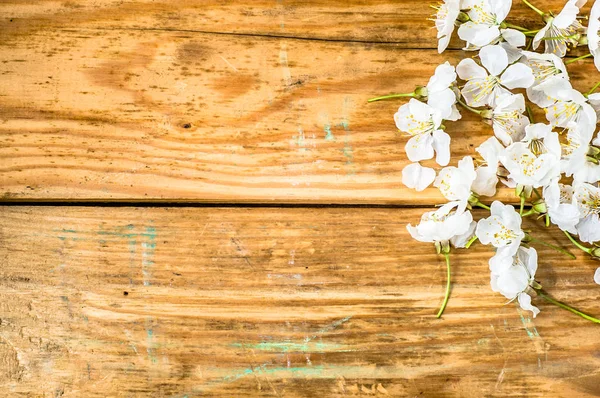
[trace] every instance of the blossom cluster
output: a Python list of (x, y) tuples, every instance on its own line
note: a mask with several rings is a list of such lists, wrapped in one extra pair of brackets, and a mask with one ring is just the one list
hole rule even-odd
[[(463, 50), (474, 52), (454, 66), (447, 62), (438, 66), (426, 85), (417, 87), (412, 93), (386, 95), (369, 101), (401, 97), (412, 97), (393, 115), (397, 128), (410, 136), (405, 146), (406, 154), (411, 163), (402, 170), (402, 181), (406, 186), (421, 191), (433, 184), (448, 202), (433, 211), (425, 212), (417, 225), (407, 225), (408, 231), (417, 241), (434, 243), (438, 253), (446, 257), (448, 276), (446, 296), (438, 317), (442, 314), (448, 300), (450, 288), (450, 248), (468, 248), (477, 241), (493, 247), (494, 253), (489, 260), (491, 288), (511, 301), (516, 300), (524, 310), (532, 311), (534, 318), (540, 311), (532, 303), (532, 298), (540, 297), (591, 320), (596, 320), (547, 296), (535, 278), (539, 255), (530, 243), (536, 242), (562, 250), (537, 239), (522, 227), (522, 218), (533, 216), (561, 229), (573, 244), (596, 259), (600, 258), (600, 135), (597, 130), (600, 112), (600, 93), (594, 93), (600, 82), (587, 93), (581, 93), (572, 86), (567, 65), (589, 58), (600, 71), (600, 0), (591, 7), (588, 26), (583, 26), (587, 18), (579, 13), (586, 0), (569, 0), (557, 14), (540, 10), (527, 0), (522, 1), (541, 17), (537, 27), (524, 28), (507, 22), (512, 5), (512, 0), (444, 0), (436, 9), (434, 16), (440, 54), (446, 49), (455, 30), (458, 38), (465, 42)], [(476, 113), (489, 125), (493, 134), (476, 148), (477, 154), (461, 158), (455, 166), (451, 166), (450, 136), (445, 130), (445, 123), (458, 121), (464, 111)], [(515, 189), (517, 207), (492, 199), (501, 185)], [(590, 50), (578, 58), (565, 58), (568, 52), (578, 46)], [(489, 215), (476, 221), (471, 212), (474, 206), (489, 210)], [(531, 104), (543, 109), (546, 121), (534, 121)], [(434, 159), (441, 169), (427, 168), (418, 162)], [(600, 267), (592, 277), (600, 285)], [(490, 198), (491, 205), (483, 204), (484, 198)]]

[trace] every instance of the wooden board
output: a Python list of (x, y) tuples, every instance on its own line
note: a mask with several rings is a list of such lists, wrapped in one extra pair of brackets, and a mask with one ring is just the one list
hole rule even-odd
[[(127, 208), (70, 207), (2, 207), (0, 212), (0, 390), (7, 396), (89, 397), (112, 396), (132, 397), (259, 396), (290, 397), (338, 396), (589, 397), (600, 395), (600, 356), (597, 326), (538, 300), (542, 313), (535, 320), (489, 290), (488, 248), (475, 245), (469, 255), (453, 254), (453, 288), (451, 301), (442, 320), (433, 317), (443, 297), (445, 265), (430, 245), (414, 243), (408, 236), (404, 224), (418, 220), (421, 210), (395, 209)], [(600, 315), (600, 303), (592, 275), (598, 264), (582, 257), (573, 262), (542, 247), (538, 279), (552, 295), (593, 314)], [(566, 238), (543, 229), (538, 238), (562, 245), (566, 244)]]
[[(401, 184), (401, 169), (408, 163), (403, 148), (408, 137), (398, 133), (391, 118), (402, 101), (367, 104), (366, 99), (383, 93), (412, 91), (415, 85), (426, 84), (436, 65), (448, 59), (455, 64), (467, 54), (459, 50), (437, 55), (426, 1), (327, 2), (256, 1), (249, 6), (239, 2), (173, 1), (87, 1), (75, 2), (31, 1), (4, 1), (0, 7), (4, 19), (0, 27), (0, 198), (5, 201), (33, 200), (50, 201), (151, 201), (435, 204), (443, 200), (435, 188), (418, 195)], [(491, 134), (490, 127), (468, 114), (460, 124), (447, 124), (452, 138), (453, 161), (473, 152), (473, 148)], [(575, 87), (587, 91), (597, 80), (597, 72), (590, 59), (571, 66)], [(515, 1), (514, 22), (531, 26), (534, 14)], [(557, 8), (556, 3), (540, 2), (540, 7)]]

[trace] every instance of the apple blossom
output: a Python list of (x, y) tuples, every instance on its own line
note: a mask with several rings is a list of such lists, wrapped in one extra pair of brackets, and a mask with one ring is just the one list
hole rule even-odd
[(529, 118), (523, 114), (526, 111), (525, 100), (522, 94), (508, 94), (501, 98), (491, 112), (491, 122), (494, 133), (499, 140), (505, 145), (510, 145), (515, 141), (519, 141), (524, 135), (525, 128), (529, 123)]
[(477, 225), (475, 233), (480, 242), (485, 245), (491, 244), (498, 249), (497, 254), (499, 257), (506, 256), (511, 256), (516, 253), (525, 235), (521, 228), (522, 218), (511, 205), (505, 205), (498, 201), (494, 201), (490, 208), (491, 216), (480, 220)]
[(594, 183), (600, 180), (600, 166), (599, 161), (596, 157), (600, 154), (600, 149), (591, 146), (592, 134), (588, 131), (583, 131), (579, 124), (568, 131), (566, 143), (562, 145), (562, 151), (561, 170), (568, 177), (573, 176), (574, 180), (582, 182)]
[(586, 2), (586, 0), (568, 0), (564, 7), (558, 15), (554, 16), (547, 14), (544, 15), (546, 24), (535, 36), (533, 40), (533, 48), (537, 49), (543, 40), (545, 44), (545, 53), (551, 53), (563, 58), (566, 54), (568, 45), (576, 46), (578, 43), (577, 34), (581, 33), (585, 33), (585, 27), (576, 19), (580, 9)]
[(573, 196), (580, 212), (580, 220), (576, 227), (580, 240), (584, 242), (592, 243), (600, 241), (600, 188), (596, 186), (586, 183), (579, 183), (575, 182), (573, 187), (574, 191)]
[(534, 84), (526, 89), (527, 95), (529, 100), (540, 107), (544, 108), (551, 105), (556, 101), (551, 98), (539, 87), (550, 79), (556, 78), (569, 80), (569, 76), (565, 65), (561, 58), (553, 54), (542, 54), (526, 51), (522, 51), (523, 57), (522, 62), (531, 68), (534, 78)]
[(458, 30), (459, 37), (467, 42), (467, 48), (471, 47), (480, 48), (490, 44), (496, 44), (503, 40), (507, 42), (514, 47), (520, 47), (525, 45), (525, 35), (521, 32), (515, 29), (509, 28), (503, 22), (509, 12), (512, 5), (512, 0), (465, 0), (463, 4), (463, 8), (468, 9), (467, 14), (470, 20), (460, 26)]
[(509, 178), (519, 185), (536, 188), (545, 186), (560, 175), (560, 168), (561, 148), (557, 132), (552, 132), (551, 126), (538, 123), (526, 127), (526, 136), (523, 141), (516, 142), (507, 147), (500, 156), (500, 161), (509, 172)]
[(469, 106), (481, 106), (486, 105), (495, 106), (499, 101), (501, 97), (510, 93), (509, 89), (530, 87), (533, 83), (534, 79), (531, 69), (523, 63), (517, 63), (509, 66), (507, 53), (503, 48), (497, 45), (490, 45), (481, 49), (480, 54), (481, 63), (484, 67), (479, 66), (473, 59), (469, 58), (463, 59), (457, 66), (456, 71), (460, 78), (468, 82), (461, 91)]
[(454, 30), (455, 24), (460, 12), (460, 0), (445, 0), (437, 7), (437, 11), (434, 15), (435, 26), (437, 30), (438, 46), (438, 53), (442, 53), (447, 48), (452, 34)]
[(471, 187), (477, 175), (474, 168), (473, 159), (467, 156), (458, 162), (458, 167), (451, 166), (443, 168), (438, 175), (434, 182), (434, 186), (438, 188), (444, 197), (457, 205), (457, 212), (460, 213), (464, 211), (469, 203), (472, 193)]
[(491, 286), (493, 291), (500, 293), (510, 300), (517, 299), (522, 309), (532, 311), (534, 318), (539, 313), (539, 309), (531, 305), (531, 298), (527, 292), (531, 288), (539, 286), (534, 279), (538, 266), (536, 249), (532, 248), (519, 247), (514, 256), (503, 257), (495, 266), (495, 270), (491, 274)]
[(433, 158), (435, 151), (437, 163), (443, 166), (448, 164), (450, 156), (450, 136), (441, 129), (442, 117), (441, 111), (413, 98), (408, 104), (402, 105), (394, 116), (397, 128), (411, 136), (405, 147), (406, 152), (409, 159), (414, 162)]
[(558, 183), (557, 179), (543, 189), (543, 193), (547, 211), (552, 223), (556, 224), (561, 230), (572, 233), (576, 233), (575, 227), (579, 221), (580, 215), (578, 207), (573, 200), (573, 190), (572, 186)]
[(454, 121), (458, 120), (461, 116), (455, 105), (457, 100), (453, 87), (456, 82), (456, 74), (455, 69), (448, 61), (437, 66), (426, 87), (427, 104), (441, 111), (442, 119)]

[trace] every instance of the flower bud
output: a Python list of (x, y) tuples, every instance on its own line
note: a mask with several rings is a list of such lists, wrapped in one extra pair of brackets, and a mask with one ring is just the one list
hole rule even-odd
[(414, 91), (414, 98), (418, 99), (419, 100), (427, 100), (428, 95), (428, 91), (426, 87), (422, 86), (417, 86)]
[(467, 22), (471, 20), (468, 14), (464, 12), (460, 11), (458, 15), (456, 20), (462, 23), (463, 23)]
[(539, 200), (535, 202), (534, 202), (532, 207), (535, 212), (541, 214), (543, 214), (547, 212), (547, 208), (546, 204), (543, 200)]

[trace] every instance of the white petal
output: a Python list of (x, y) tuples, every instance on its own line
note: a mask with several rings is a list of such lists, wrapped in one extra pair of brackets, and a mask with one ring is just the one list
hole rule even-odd
[(491, 10), (496, 17), (496, 21), (499, 23), (505, 20), (511, 8), (512, 4), (512, 0), (489, 0)]
[(423, 167), (418, 163), (413, 163), (406, 166), (402, 171), (402, 180), (403, 184), (418, 191), (422, 191), (430, 185), (434, 180), (436, 175), (434, 169), (430, 168)]
[(419, 161), (433, 158), (434, 154), (433, 143), (433, 137), (429, 134), (422, 134), (414, 136), (409, 140), (405, 146), (405, 150), (409, 159), (413, 162), (417, 162)]
[(519, 294), (518, 299), (520, 306), (523, 310), (532, 311), (534, 319), (540, 311), (537, 307), (536, 307), (531, 304), (531, 297), (527, 294), (523, 292)]
[(600, 241), (600, 220), (598, 214), (592, 214), (583, 219), (576, 227), (579, 235), (580, 240), (587, 243), (592, 243)]
[(568, 1), (563, 8), (559, 14), (555, 17), (553, 21), (553, 25), (559, 28), (564, 29), (568, 28), (576, 19), (578, 12), (579, 14), (579, 9), (574, 1)]
[(595, 270), (594, 279), (595, 283), (599, 284), (600, 286), (600, 268), (597, 268), (596, 272)]
[(458, 34), (461, 39), (478, 47), (482, 47), (494, 42), (500, 35), (500, 29), (495, 25), (477, 24), (470, 21), (461, 25), (458, 30)]
[(482, 48), (479, 54), (482, 64), (492, 75), (497, 76), (508, 66), (508, 57), (506, 51), (501, 46), (497, 45), (489, 45)]
[(553, 23), (550, 21), (534, 36), (533, 43), (533, 49), (537, 49), (543, 38), (545, 37), (546, 33)]
[(450, 157), (450, 136), (442, 130), (437, 130), (433, 132), (433, 139), (432, 146), (436, 153), (436, 161), (440, 166), (445, 166), (449, 163)]
[(449, 120), (448, 118), (450, 117), (453, 111), (452, 107), (456, 102), (456, 96), (452, 89), (446, 88), (447, 89), (437, 92), (431, 94), (428, 98), (427, 104), (434, 108), (438, 109), (441, 113), (443, 119)]
[(476, 63), (473, 59), (469, 58), (465, 58), (456, 66), (456, 71), (459, 77), (463, 80), (470, 80), (476, 78), (487, 78), (488, 74), (485, 69)]
[(436, 67), (434, 75), (430, 79), (427, 85), (428, 92), (438, 92), (447, 89), (456, 79), (456, 75), (455, 68), (448, 62), (444, 62), (446, 63), (441, 64)]
[(521, 32), (515, 29), (502, 29), (501, 32), (502, 36), (511, 46), (516, 47), (520, 47), (525, 46), (526, 42), (526, 36)]
[(497, 172), (497, 168), (486, 166), (482, 166), (484, 167), (480, 167), (476, 170), (477, 176), (471, 187), (474, 192), (479, 195), (484, 196), (491, 196), (495, 195), (496, 191), (496, 187), (498, 182)]
[(535, 80), (531, 69), (527, 65), (520, 63), (510, 65), (502, 75), (501, 80), (502, 85), (510, 89), (519, 88), (525, 88), (529, 87), (533, 84)]

